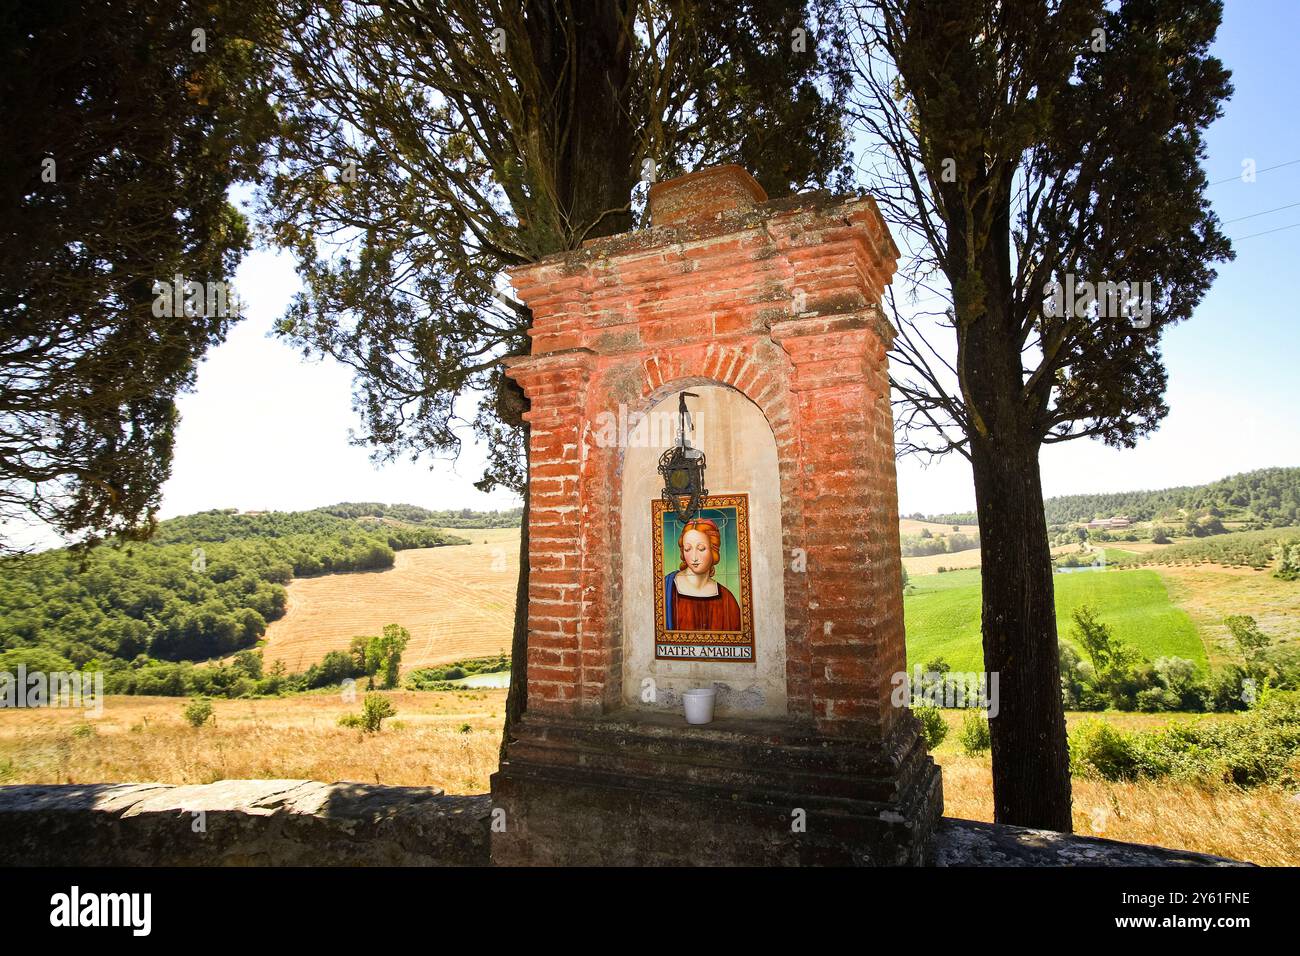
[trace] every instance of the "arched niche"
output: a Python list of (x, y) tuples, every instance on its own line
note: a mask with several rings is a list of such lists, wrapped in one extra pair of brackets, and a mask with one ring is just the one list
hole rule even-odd
[[(668, 387), (629, 432), (621, 473), (622, 632), (623, 704), (629, 709), (681, 712), (681, 693), (690, 688), (715, 686), (718, 717), (770, 717), (787, 715), (786, 639), (781, 500), (776, 438), (762, 411), (742, 393), (725, 385), (677, 383)], [(653, 564), (653, 502), (659, 499), (663, 483), (657, 471), (659, 458), (672, 441), (680, 391), (688, 391), (699, 397), (687, 400), (697, 426), (693, 441), (707, 455), (706, 485), (712, 495), (746, 494), (748, 498), (752, 613), (755, 657), (754, 662), (656, 660), (654, 592), (660, 580)]]

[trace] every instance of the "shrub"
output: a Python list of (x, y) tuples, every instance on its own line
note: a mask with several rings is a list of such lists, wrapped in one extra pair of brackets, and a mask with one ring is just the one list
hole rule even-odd
[(471, 675), (496, 673), (510, 670), (510, 655), (503, 653), (495, 657), (479, 658), (457, 661), (453, 663), (412, 670), (406, 676), (405, 685), (408, 690), (453, 690), (458, 688), (455, 682)]
[(1293, 790), (1300, 785), (1300, 696), (1284, 692), (1273, 695), (1238, 719), (1174, 724), (1164, 730), (1146, 733), (1125, 733), (1093, 720), (1079, 727), (1070, 735), (1071, 768), (1082, 776), (1099, 776), (1110, 780), (1173, 777), (1204, 785), (1227, 785), (1243, 788), (1269, 785)]
[(1245, 682), (1250, 679), (1245, 670), (1238, 665), (1229, 664), (1214, 674), (1210, 679), (1204, 690), (1206, 709), (1218, 712), (1240, 711), (1246, 709), (1251, 695), (1247, 693)]
[(1280, 554), (1278, 567), (1273, 575), (1281, 580), (1294, 581), (1300, 578), (1300, 544), (1294, 543), (1289, 544), (1283, 543), (1280, 548)]
[(947, 736), (949, 728), (939, 709), (928, 705), (921, 705), (912, 707), (912, 712), (920, 722), (921, 734), (929, 750), (933, 750), (939, 746)]
[(305, 675), (305, 683), (308, 688), (316, 688), (337, 685), (346, 679), (360, 676), (364, 672), (358, 668), (355, 659), (348, 653), (341, 651), (331, 651), (325, 655), (319, 664), (311, 665)]
[(1156, 710), (1199, 710), (1205, 707), (1205, 685), (1201, 683), (1195, 663), (1186, 658), (1172, 657), (1158, 657), (1153, 668), (1161, 687), (1139, 692), (1137, 696), (1139, 710), (1149, 709), (1143, 705), (1144, 694), (1154, 698), (1150, 690), (1159, 690), (1159, 705), (1150, 708)]
[(36, 646), (30, 646), (10, 649), (0, 652), (0, 672), (16, 673), (20, 665), (24, 667), (27, 673), (69, 673), (77, 669), (69, 659), (48, 648)]
[(1300, 646), (1293, 644), (1273, 646), (1265, 650), (1261, 655), (1260, 665), (1268, 672), (1270, 682), (1273, 687), (1286, 690), (1294, 690), (1300, 688)]
[(361, 714), (345, 715), (339, 718), (338, 722), (340, 726), (355, 728), (367, 733), (376, 733), (381, 730), (384, 719), (394, 716), (396, 712), (388, 698), (381, 694), (372, 693), (365, 696)]
[(213, 717), (213, 708), (209, 701), (194, 697), (183, 709), (182, 716), (192, 727), (198, 728)]
[(1153, 712), (1176, 711), (1182, 709), (1181, 698), (1176, 694), (1164, 687), (1150, 687), (1137, 692), (1135, 699), (1136, 710), (1144, 712)]
[(987, 718), (984, 713), (977, 711), (969, 711), (964, 715), (960, 741), (964, 753), (968, 756), (975, 756), (990, 749), (991, 744), (991, 736)]
[(1088, 719), (1080, 724), (1068, 737), (1071, 773), (1081, 776), (1101, 777), (1111, 781), (1130, 779), (1136, 777), (1138, 764), (1133, 737), (1102, 720)]

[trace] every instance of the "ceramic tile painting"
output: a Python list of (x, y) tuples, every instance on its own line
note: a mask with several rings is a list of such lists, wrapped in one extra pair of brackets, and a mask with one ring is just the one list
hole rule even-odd
[(655, 582), (655, 658), (666, 660), (716, 660), (754, 662), (754, 648), (752, 618), (748, 495), (707, 495), (698, 514), (684, 522), (667, 501), (655, 501), (652, 508)]

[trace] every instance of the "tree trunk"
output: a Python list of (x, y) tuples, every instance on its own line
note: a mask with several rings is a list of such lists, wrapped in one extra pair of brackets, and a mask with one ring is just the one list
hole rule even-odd
[[(541, 76), (544, 100), (529, 105), (541, 115), (551, 116), (553, 131), (563, 134), (555, 146), (558, 167), (554, 171), (557, 199), (563, 219), (574, 227), (567, 239), (575, 248), (584, 240), (621, 233), (631, 228), (630, 196), (635, 180), (632, 168), (634, 141), (627, 100), (631, 67), (630, 4), (627, 0), (581, 0), (564, 9), (543, 5), (533, 8), (527, 22), (529, 43)], [(526, 480), (521, 530), (520, 562), (512, 643), (511, 681), (507, 703), (500, 755), (504, 759), (512, 728), (527, 707), (528, 568), (528, 489)], [(528, 425), (520, 420), (526, 453), (528, 443)]]
[(1053, 580), (1036, 443), (1017, 443), (976, 438), (970, 443), (981, 538), (983, 646), (986, 672), (998, 675), (997, 713), (990, 721), (996, 822), (1066, 832), (1072, 831), (1069, 765), (1059, 671)]
[[(514, 724), (527, 708), (527, 665), (529, 550), (529, 494), (526, 486), (523, 493), (523, 509), (521, 519), (519, 562), (511, 652), (510, 682), (506, 703), (502, 739), (499, 754), (500, 759), (504, 760)], [(525, 469), (528, 461), (529, 425), (521, 422), (525, 455)]]

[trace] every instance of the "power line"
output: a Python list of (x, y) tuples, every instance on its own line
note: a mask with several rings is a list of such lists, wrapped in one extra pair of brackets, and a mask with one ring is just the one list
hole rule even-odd
[[(1255, 171), (1256, 175), (1261, 173), (1296, 164), (1300, 164), (1300, 159), (1296, 159)], [(1240, 173), (1238, 175), (1214, 182), (1207, 185), (1214, 186), (1225, 183), (1235, 181), (1242, 181)]]
[(1230, 237), (1233, 242), (1241, 241), (1246, 239), (1269, 234), (1294, 228), (1300, 227), (1300, 221), (1286, 226), (1279, 227), (1261, 232), (1234, 238)]
[(1252, 214), (1222, 221), (1224, 225), (1231, 223), (1261, 216), (1274, 212), (1295, 207), (1300, 205), (1300, 201), (1266, 210)]

